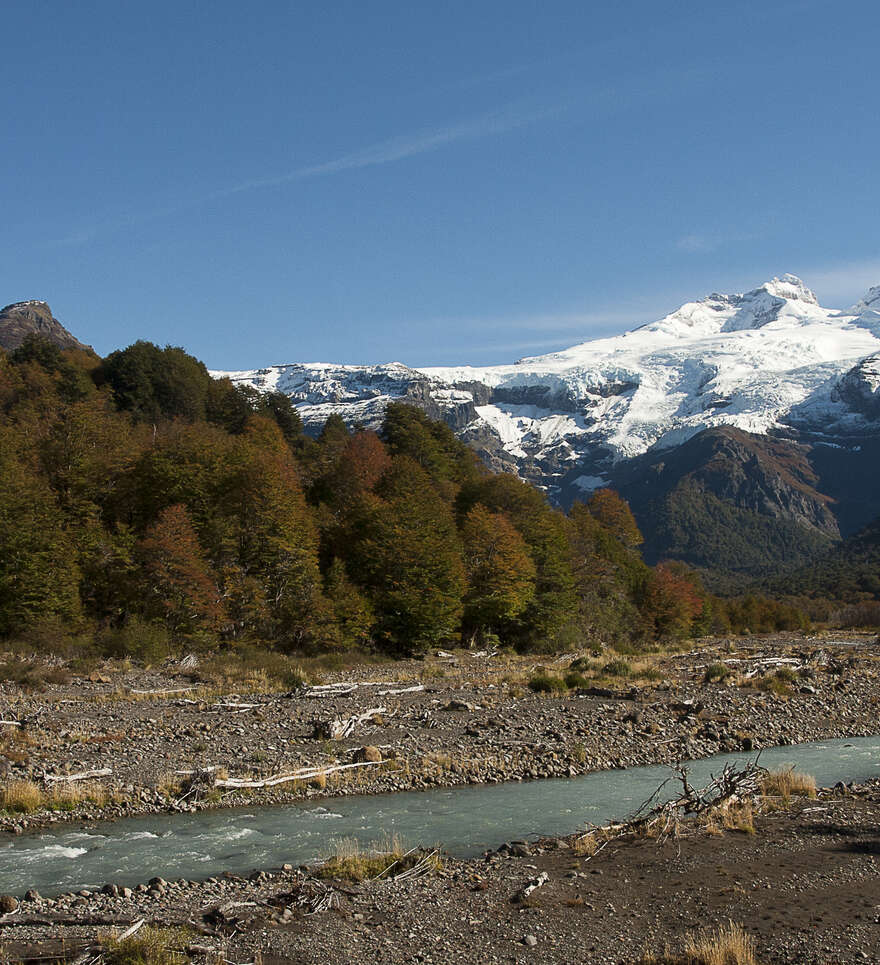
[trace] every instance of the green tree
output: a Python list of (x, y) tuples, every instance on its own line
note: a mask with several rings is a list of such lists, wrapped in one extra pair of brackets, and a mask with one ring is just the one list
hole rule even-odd
[(592, 495), (587, 504), (590, 513), (626, 547), (633, 548), (642, 544), (644, 539), (628, 504), (616, 491), (607, 488), (598, 490)]
[(265, 611), (260, 633), (264, 638), (276, 640), (287, 648), (299, 649), (317, 645), (329, 631), (328, 624), (333, 622), (322, 592), (318, 558), (318, 535), (314, 520), (304, 497), (293, 458), (278, 427), (264, 420), (257, 422), (241, 437), (222, 482), (222, 495), (217, 510), (227, 521), (225, 555), (259, 586), (265, 602)]
[(375, 617), (373, 609), (365, 595), (349, 578), (342, 560), (335, 558), (328, 569), (325, 581), (325, 593), (333, 612), (337, 637), (339, 646), (346, 649), (358, 646), (367, 646), (371, 641)]
[(80, 617), (79, 576), (75, 546), (65, 528), (65, 520), (47, 483), (14, 456), (14, 445), (8, 432), (0, 432), (0, 636), (7, 636), (25, 629), (42, 618), (56, 616), (72, 623)]
[(599, 521), (585, 504), (576, 502), (569, 512), (568, 531), (573, 573), (578, 598), (579, 622), (583, 635), (589, 639), (610, 643), (630, 640), (642, 632), (642, 622), (636, 603), (636, 596), (648, 574), (648, 568), (637, 553), (623, 544), (616, 534)]
[(206, 419), (208, 395), (212, 388), (212, 380), (204, 364), (179, 347), (167, 346), (163, 349), (150, 342), (139, 341), (122, 350), (110, 353), (95, 373), (96, 382), (110, 386), (117, 406), (141, 420), (155, 422), (163, 418), (181, 418), (191, 421)]
[(440, 498), (423, 469), (408, 457), (395, 457), (379, 488), (379, 495), (360, 500), (351, 530), (350, 571), (366, 589), (376, 611), (378, 639), (385, 648), (396, 654), (422, 654), (430, 647), (452, 638), (459, 628), (465, 580), (461, 549), (453, 515), (449, 506)]
[(432, 420), (420, 409), (412, 404), (396, 402), (388, 405), (381, 434), (392, 454), (406, 456), (415, 462), (436, 481), (444, 480), (459, 483), (475, 478), (482, 474), (476, 457), (472, 450), (458, 439), (449, 426), (444, 423)]
[(499, 474), (481, 479), (464, 486), (458, 498), (459, 511), (463, 516), (478, 502), (494, 513), (504, 515), (523, 537), (536, 570), (534, 595), (515, 622), (515, 631), (519, 647), (552, 648), (573, 626), (578, 611), (564, 516), (548, 505), (546, 497), (532, 486), (508, 474)]
[(536, 570), (522, 536), (504, 516), (491, 512), (478, 503), (466, 514), (461, 531), (468, 588), (464, 598), (463, 632), (465, 637), (475, 641), (492, 632), (503, 632), (524, 610), (534, 595)]

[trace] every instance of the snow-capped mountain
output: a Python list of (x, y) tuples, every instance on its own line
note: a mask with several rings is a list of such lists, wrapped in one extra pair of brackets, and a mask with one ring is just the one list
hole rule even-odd
[(880, 432), (880, 286), (847, 311), (824, 309), (800, 279), (786, 274), (744, 294), (713, 294), (619, 336), (588, 341), (559, 352), (499, 366), (412, 369), (397, 363), (375, 366), (316, 364), (275, 365), (253, 371), (217, 373), (259, 388), (281, 390), (293, 398), (307, 427), (317, 428), (335, 411), (351, 424), (378, 425), (389, 400), (408, 399), (447, 421), (492, 464), (515, 469), (559, 497), (562, 490), (587, 491), (607, 483), (616, 465), (648, 452), (674, 448), (706, 429), (728, 425), (755, 434), (798, 432), (819, 439), (831, 432), (835, 437)]

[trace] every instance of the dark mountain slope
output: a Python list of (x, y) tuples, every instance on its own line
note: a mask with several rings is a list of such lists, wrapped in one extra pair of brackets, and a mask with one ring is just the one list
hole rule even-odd
[(880, 517), (853, 536), (848, 538), (821, 558), (774, 582), (772, 586), (776, 592), (802, 594), (853, 603), (869, 600), (880, 600)]
[(703, 431), (675, 450), (646, 454), (619, 468), (611, 484), (629, 501), (645, 536), (644, 557), (651, 562), (665, 558), (681, 559), (703, 571), (711, 585), (721, 589), (735, 589), (756, 577), (767, 576), (803, 563), (827, 552), (840, 533), (828, 497), (815, 488), (818, 478), (809, 461), (810, 448), (728, 427)]
[(63, 349), (78, 349), (93, 352), (92, 347), (82, 343), (54, 318), (48, 303), (37, 300), (32, 300), (12, 304), (0, 309), (0, 348), (11, 351), (19, 347), (29, 335), (36, 335)]

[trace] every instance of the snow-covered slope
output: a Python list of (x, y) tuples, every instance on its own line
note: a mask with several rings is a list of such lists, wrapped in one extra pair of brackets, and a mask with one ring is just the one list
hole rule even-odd
[(853, 308), (843, 312), (823, 308), (800, 279), (787, 274), (743, 295), (713, 294), (623, 335), (585, 342), (563, 351), (502, 366), (411, 369), (399, 364), (360, 367), (323, 364), (280, 365), (249, 372), (219, 373), (264, 389), (278, 389), (293, 397), (307, 426), (320, 424), (334, 411), (351, 423), (377, 424), (389, 399), (407, 398), (424, 406), (432, 415), (445, 417), (461, 436), (505, 462), (528, 466), (527, 475), (550, 486), (563, 475), (586, 490), (602, 484), (611, 465), (654, 448), (673, 447), (712, 426), (731, 425), (756, 434), (790, 426), (817, 431), (832, 423), (837, 431), (864, 431), (875, 419), (880, 351), (880, 287), (871, 289)]

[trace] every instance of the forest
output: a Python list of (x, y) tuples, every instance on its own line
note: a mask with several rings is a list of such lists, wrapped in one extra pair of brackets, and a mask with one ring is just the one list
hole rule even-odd
[(807, 619), (796, 606), (761, 595), (724, 599), (708, 594), (696, 573), (676, 561), (647, 566), (638, 552), (642, 537), (628, 505), (612, 490), (600, 490), (565, 514), (551, 506), (541, 491), (509, 474), (491, 474), (445, 424), (429, 420), (419, 408), (398, 402), (389, 406), (380, 432), (349, 427), (332, 415), (316, 439), (305, 434), (291, 399), (280, 393), (261, 393), (210, 377), (204, 365), (181, 348), (140, 342), (102, 358), (30, 336), (21, 347), (0, 357), (0, 637), (7, 640), (85, 640), (100, 653), (148, 658), (195, 649), (252, 645), (305, 654), (360, 650), (415, 657), (437, 646), (502, 646), (546, 652), (579, 646), (647, 646), (655, 641), (749, 629), (753, 632), (803, 628)]

